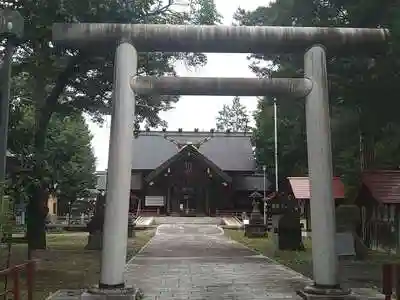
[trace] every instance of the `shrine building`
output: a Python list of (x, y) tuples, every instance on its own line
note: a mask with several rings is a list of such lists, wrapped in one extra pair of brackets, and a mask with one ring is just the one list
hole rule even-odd
[[(179, 131), (141, 131), (135, 136), (132, 159), (131, 195), (130, 208), (131, 212), (137, 212), (139, 207), (140, 214), (150, 214), (194, 216), (211, 216), (244, 212), (250, 212), (252, 208), (252, 201), (250, 196), (255, 192), (262, 196), (264, 191), (264, 174), (257, 172), (253, 148), (251, 142), (251, 134), (244, 132), (214, 132), (213, 130), (206, 132), (195, 129), (191, 132)], [(98, 173), (98, 190), (106, 190), (106, 171)], [(270, 182), (266, 179), (266, 192), (269, 193)]]

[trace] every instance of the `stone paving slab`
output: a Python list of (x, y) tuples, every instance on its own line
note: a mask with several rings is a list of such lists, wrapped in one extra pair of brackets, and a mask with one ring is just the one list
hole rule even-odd
[[(181, 224), (163, 224), (158, 227), (156, 235), (144, 249), (126, 265), (126, 285), (139, 287), (144, 292), (144, 299), (161, 300), (180, 299), (195, 300), (246, 299), (257, 300), (300, 299), (295, 292), (312, 283), (310, 279), (264, 256), (260, 255), (240, 244), (225, 237), (222, 229), (215, 225)], [(353, 294), (359, 299), (367, 299), (382, 300), (384, 296), (372, 289), (353, 289)]]
[(174, 299), (206, 300), (217, 299), (297, 299), (296, 290), (300, 289), (309, 282), (306, 278), (299, 274), (256, 254), (238, 243), (230, 240), (223, 235), (223, 231), (215, 225), (164, 224), (159, 227), (156, 235), (143, 251), (128, 263), (126, 275), (127, 284), (139, 287), (144, 292), (144, 299), (157, 299), (161, 300)]
[[(311, 280), (292, 270), (269, 259), (225, 237), (222, 230), (215, 225), (171, 224), (158, 226), (157, 234), (143, 250), (126, 265), (126, 285), (140, 288), (144, 294), (144, 299), (161, 300), (183, 299), (190, 300), (245, 300), (258, 300), (299, 299), (295, 292), (312, 282)], [(371, 289), (352, 289), (359, 299), (366, 299), (383, 300), (384, 296)], [(47, 298), (55, 300), (80, 300), (81, 291), (64, 291)]]

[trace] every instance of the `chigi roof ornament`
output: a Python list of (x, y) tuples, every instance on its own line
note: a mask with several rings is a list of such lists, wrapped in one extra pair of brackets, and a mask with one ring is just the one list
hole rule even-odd
[(190, 145), (196, 148), (197, 149), (199, 149), (201, 145), (202, 145), (211, 139), (212, 137), (209, 136), (202, 139), (196, 142), (188, 141), (182, 143), (166, 135), (164, 135), (164, 139), (165, 139), (172, 143), (176, 145), (179, 151), (180, 150), (184, 148), (184, 147)]

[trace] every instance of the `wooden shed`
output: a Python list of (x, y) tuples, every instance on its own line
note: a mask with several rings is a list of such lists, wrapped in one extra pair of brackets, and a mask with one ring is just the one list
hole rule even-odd
[[(310, 204), (310, 182), (309, 177), (288, 177), (284, 185), (286, 191), (293, 200), (298, 202), (299, 207), (301, 214), (301, 218), (303, 225), (303, 229), (307, 231), (311, 230)], [(345, 195), (344, 185), (340, 177), (334, 177), (332, 181), (335, 204), (339, 205), (343, 202)]]
[(367, 246), (373, 249), (383, 249), (396, 251), (400, 250), (400, 170), (369, 170), (363, 172), (361, 178), (361, 184), (359, 192), (355, 202), (361, 209), (361, 219), (360, 234)]

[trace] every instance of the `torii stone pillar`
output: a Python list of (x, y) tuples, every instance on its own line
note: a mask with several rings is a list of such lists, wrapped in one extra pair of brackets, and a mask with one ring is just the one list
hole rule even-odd
[[(128, 41), (139, 51), (239, 53), (277, 53), (307, 51), (305, 57), (305, 79), (252, 79), (192, 79), (166, 78), (147, 80), (132, 80), (133, 89), (138, 93), (147, 91), (151, 94), (168, 94), (235, 95), (255, 95), (252, 89), (257, 90), (257, 95), (291, 93), (306, 96), (306, 113), (309, 171), (311, 187), (311, 221), (313, 236), (313, 247), (314, 285), (306, 289), (305, 297), (312, 295), (345, 296), (347, 292), (340, 289), (337, 276), (337, 258), (335, 252), (335, 216), (332, 191), (332, 159), (330, 139), (329, 110), (325, 50), (319, 44), (331, 50), (345, 52), (378, 49), (387, 41), (388, 31), (383, 29), (274, 27), (168, 25), (162, 24), (53, 24), (53, 41), (72, 47), (108, 50), (110, 46), (121, 40)], [(124, 287), (123, 276), (126, 253), (122, 246), (126, 245), (128, 221), (127, 213), (130, 173), (131, 143), (121, 139), (132, 140), (134, 132), (129, 132), (133, 119), (134, 99), (133, 94), (127, 92), (127, 82), (132, 76), (137, 64), (132, 53), (123, 64), (121, 55), (130, 49), (133, 54), (133, 48), (118, 46), (116, 56), (115, 93), (111, 143), (116, 143), (110, 148), (109, 167), (114, 166), (114, 170), (107, 175), (107, 190), (105, 231), (102, 258), (100, 290), (91, 294), (93, 297), (114, 296), (119, 292), (121, 296), (132, 299), (132, 295), (124, 291), (115, 289)], [(131, 110), (132, 115), (128, 115), (127, 110)], [(311, 82), (312, 90), (308, 89)]]
[(107, 176), (107, 190), (105, 208), (105, 213), (103, 231), (103, 247), (101, 259), (101, 269), (100, 288), (119, 288), (124, 287), (124, 279), (122, 271), (125, 267), (128, 230), (130, 188), (131, 184), (131, 174), (135, 105), (135, 97), (134, 93), (130, 87), (130, 78), (136, 75), (138, 60), (135, 48), (129, 42), (121, 41), (116, 50), (114, 66), (114, 87), (112, 117), (109, 147), (109, 154)]

